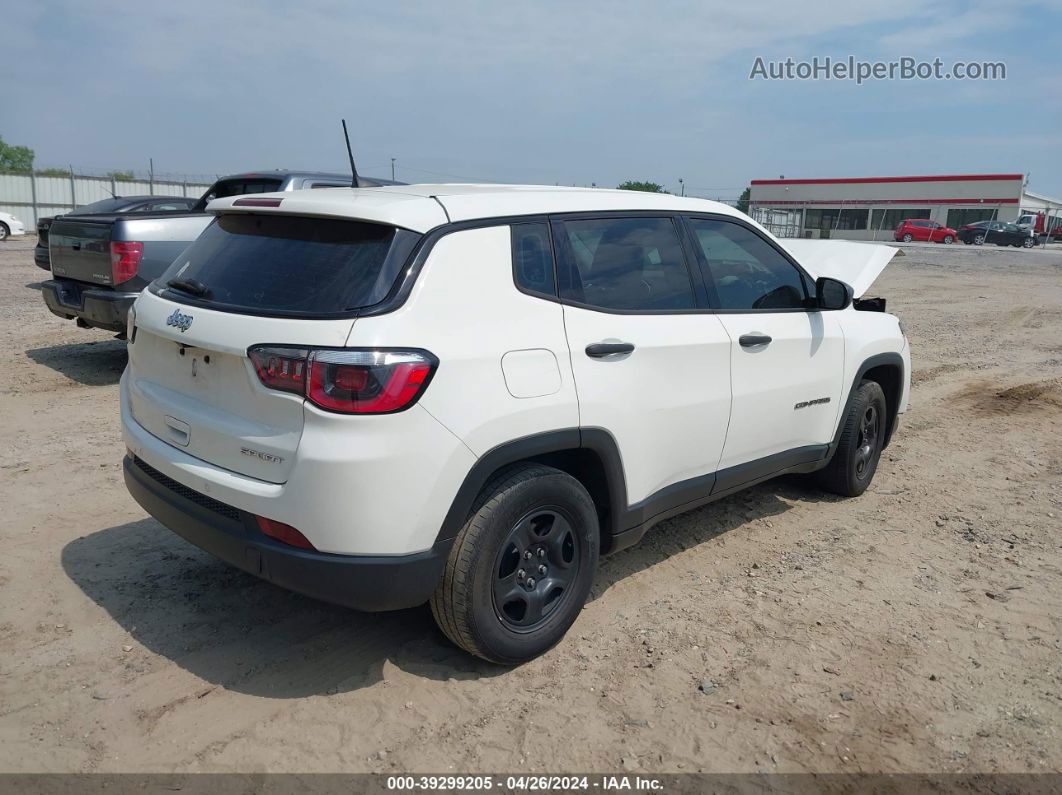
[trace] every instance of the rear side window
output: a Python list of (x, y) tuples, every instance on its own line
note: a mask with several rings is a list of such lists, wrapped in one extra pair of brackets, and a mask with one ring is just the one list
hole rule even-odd
[(512, 252), (515, 284), (523, 291), (551, 297), (556, 296), (552, 250), (549, 235), (549, 225), (544, 222), (515, 224), (511, 227), (512, 233)]
[(714, 285), (720, 308), (726, 310), (775, 310), (804, 308), (804, 301), (807, 294), (805, 283), (800, 271), (764, 239), (745, 226), (725, 221), (702, 219), (690, 219), (690, 226), (707, 264), (706, 281)]
[(347, 313), (380, 302), (387, 294), (420, 235), (386, 225), (346, 220), (259, 214), (229, 214), (219, 216), (154, 284), (175, 300), (229, 310), (303, 317), (318, 317)]
[(607, 218), (599, 219), (564, 221), (562, 229), (566, 247), (558, 268), (560, 298), (608, 310), (633, 311), (658, 311), (692, 309), (696, 306), (693, 287), (678, 231), (672, 218)]

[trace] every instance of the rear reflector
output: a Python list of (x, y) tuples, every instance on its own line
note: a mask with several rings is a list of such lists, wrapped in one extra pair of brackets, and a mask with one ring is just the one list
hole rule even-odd
[(271, 207), (279, 207), (283, 199), (257, 198), (240, 198), (233, 201), (233, 206)]
[(260, 516), (255, 515), (255, 520), (260, 530), (266, 535), (282, 543), (298, 548), (314, 550), (315, 548), (303, 534), (292, 526)]
[(110, 246), (112, 274), (112, 284), (118, 284), (127, 281), (137, 275), (143, 252), (143, 242), (112, 242)]
[(260, 381), (267, 387), (303, 395), (314, 404), (329, 411), (351, 414), (380, 414), (401, 411), (413, 405), (426, 388), (439, 362), (431, 353), (419, 350), (357, 349), (305, 349), (274, 346), (254, 346), (248, 352)]

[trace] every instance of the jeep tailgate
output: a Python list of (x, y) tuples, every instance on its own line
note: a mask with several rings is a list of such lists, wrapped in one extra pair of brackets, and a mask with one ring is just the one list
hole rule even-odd
[(193, 456), (228, 470), (276, 484), (286, 482), (300, 441), (304, 422), (303, 396), (267, 388), (260, 381), (246, 351), (254, 345), (282, 340), (291, 345), (342, 347), (352, 327), (353, 319), (306, 321), (228, 313), (177, 303), (144, 291), (135, 305), (136, 332), (128, 347), (130, 360), (125, 376), (134, 420), (151, 434)]

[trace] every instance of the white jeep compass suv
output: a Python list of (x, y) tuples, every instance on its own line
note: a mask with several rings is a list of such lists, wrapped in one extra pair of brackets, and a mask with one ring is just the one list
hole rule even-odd
[(560, 640), (584, 606), (600, 555), (634, 545), (654, 523), (780, 474), (815, 472), (823, 488), (852, 497), (865, 491), (907, 402), (910, 378), (908, 345), (899, 323), (879, 298), (858, 299), (895, 252), (885, 246), (831, 241), (779, 241), (743, 214), (716, 202), (637, 192), (482, 185), (428, 185), (302, 191), (215, 200), (213, 224), (138, 298), (128, 324), (129, 364), (120, 384), (127, 487), (143, 508), (183, 538), (237, 567), (302, 594), (364, 610), (392, 610), (429, 602), (441, 629), (456, 645), (489, 660), (512, 665), (544, 652)]

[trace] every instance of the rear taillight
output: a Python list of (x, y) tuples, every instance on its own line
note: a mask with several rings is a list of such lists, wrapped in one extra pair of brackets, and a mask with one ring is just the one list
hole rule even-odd
[(257, 346), (249, 350), (249, 355), (261, 382), (269, 388), (292, 392), (305, 395), (306, 374), (308, 369), (307, 361), (311, 352), (307, 349), (301, 349), (261, 346)]
[(314, 404), (330, 411), (353, 414), (380, 414), (401, 411), (413, 405), (426, 388), (439, 362), (434, 356), (421, 350), (351, 349), (303, 349), (274, 346), (255, 346), (248, 352), (260, 380), (266, 387), (302, 394)]
[(255, 515), (255, 520), (260, 530), (266, 535), (285, 544), (298, 548), (314, 550), (315, 548), (312, 544), (302, 533), (292, 526), (260, 516)]
[(139, 266), (143, 255), (143, 242), (112, 242), (110, 246), (112, 273), (112, 284), (118, 284), (126, 281), (137, 275)]

